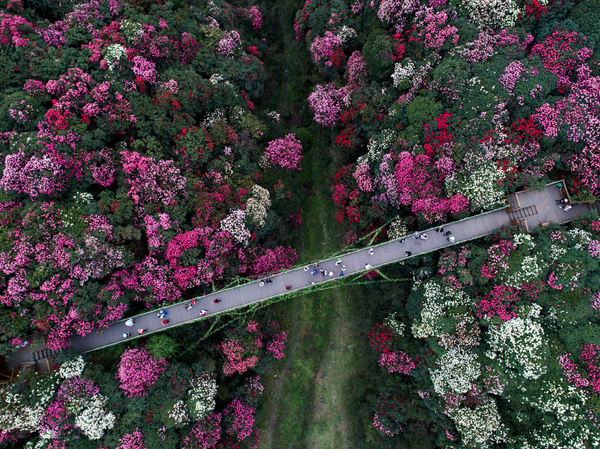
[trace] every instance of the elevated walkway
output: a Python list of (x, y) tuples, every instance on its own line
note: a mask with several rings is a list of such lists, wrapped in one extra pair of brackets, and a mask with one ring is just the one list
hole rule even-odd
[[(571, 209), (566, 211), (560, 208), (557, 201), (564, 197), (566, 189), (556, 188), (554, 182), (541, 191), (530, 190), (510, 195), (509, 200), (512, 206), (443, 225), (445, 231), (450, 231), (456, 242), (452, 243), (434, 229), (427, 231), (428, 240), (420, 240), (407, 235), (406, 242), (401, 243), (399, 239), (383, 243), (374, 247), (374, 254), (370, 255), (368, 249), (357, 250), (340, 256), (347, 268), (345, 275), (369, 271), (364, 267), (367, 263), (374, 268), (397, 262), (406, 258), (405, 253), (410, 252), (412, 257), (482, 237), (492, 233), (503, 226), (518, 225), (523, 232), (552, 223), (565, 223), (577, 218), (597, 205), (573, 204)], [(81, 352), (86, 352), (123, 342), (123, 332), (131, 332), (133, 338), (137, 337), (137, 329), (143, 328), (146, 335), (153, 332), (203, 319), (288, 293), (285, 287), (290, 284), (292, 291), (308, 289), (314, 285), (329, 282), (336, 282), (341, 271), (340, 267), (335, 265), (337, 257), (320, 262), (319, 269), (325, 269), (328, 274), (324, 277), (311, 275), (311, 270), (306, 271), (302, 268), (293, 269), (271, 277), (273, 282), (260, 287), (258, 281), (223, 290), (197, 299), (192, 309), (186, 310), (184, 306), (188, 301), (165, 307), (170, 322), (164, 327), (154, 311), (136, 316), (134, 327), (126, 327), (123, 321), (117, 322), (101, 332), (92, 332), (84, 337), (76, 336), (71, 339), (71, 345)], [(32, 351), (27, 347), (20, 350), (8, 364), (9, 368), (22, 362), (35, 361), (34, 353), (45, 350), (39, 347)], [(209, 314), (205, 317), (199, 317), (200, 309), (205, 309)], [(222, 300), (217, 304), (212, 303), (215, 298)], [(564, 186), (564, 181), (559, 181)]]

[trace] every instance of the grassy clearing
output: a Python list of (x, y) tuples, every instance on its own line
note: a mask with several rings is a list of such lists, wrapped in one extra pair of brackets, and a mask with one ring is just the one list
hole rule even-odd
[[(359, 368), (360, 358), (355, 351), (358, 337), (355, 328), (355, 314), (344, 290), (330, 289), (293, 298), (274, 306), (280, 323), (289, 333), (287, 356), (276, 366), (274, 376), (265, 378), (265, 393), (261, 406), (257, 412), (257, 425), (262, 429), (260, 449), (305, 448), (348, 448), (351, 426), (347, 418), (347, 383)], [(328, 150), (330, 143), (329, 133), (315, 126), (308, 113), (306, 100), (311, 79), (309, 72), (311, 65), (304, 43), (296, 41), (291, 34), (288, 61), (289, 74), (286, 103), (281, 115), (287, 129), (307, 137), (307, 142), (301, 138), (305, 147), (311, 148), (304, 154), (302, 178), (307, 191), (303, 205), (303, 220), (300, 259), (306, 261), (325, 256), (339, 249), (341, 241), (338, 225), (333, 218), (334, 206), (329, 188), (337, 163), (332, 163)], [(291, 26), (295, 12), (300, 5), (297, 0), (284, 0), (284, 15), (289, 33), (293, 33)], [(278, 55), (272, 59), (281, 67), (284, 57)], [(303, 130), (305, 122), (310, 128)]]
[[(332, 342), (333, 331), (331, 325), (336, 313), (337, 295), (334, 289), (304, 295), (276, 305), (278, 318), (284, 329), (289, 330), (291, 340), (288, 346), (288, 358), (291, 351), (291, 358), (287, 361), (289, 370), (281, 383), (280, 381), (285, 365), (280, 365), (275, 377), (271, 378), (266, 385), (266, 401), (259, 411), (259, 426), (264, 430), (260, 448), (284, 448), (305, 447), (305, 441), (314, 426), (312, 417), (315, 413), (315, 385)], [(318, 139), (305, 159), (303, 175), (306, 184), (312, 186), (312, 191), (307, 197), (303, 206), (304, 210), (302, 246), (302, 260), (310, 260), (331, 253), (339, 244), (339, 239), (334, 236), (332, 203), (327, 186), (320, 186), (320, 180), (330, 177), (328, 161), (318, 157), (311, 157), (313, 152), (317, 152)], [(275, 406), (275, 397), (279, 392), (279, 397)], [(271, 423), (271, 416), (275, 417)]]
[(349, 435), (351, 431), (351, 425), (348, 421), (346, 390), (346, 386), (355, 369), (359, 359), (355, 351), (355, 335), (347, 300), (344, 297), (348, 289), (336, 289), (331, 291), (333, 303), (333, 314), (327, 323), (330, 328), (330, 337), (315, 379), (312, 412), (306, 434), (305, 446), (313, 448), (349, 448)]

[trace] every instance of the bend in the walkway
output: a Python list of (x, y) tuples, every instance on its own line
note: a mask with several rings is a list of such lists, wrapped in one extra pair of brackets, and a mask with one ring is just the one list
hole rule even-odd
[[(341, 265), (336, 264), (337, 257), (320, 262), (318, 269), (327, 271), (323, 277), (320, 273), (312, 276), (312, 265), (306, 272), (304, 268), (296, 268), (271, 277), (272, 281), (261, 287), (258, 281), (234, 287), (198, 298), (191, 309), (187, 309), (183, 306), (191, 301), (175, 304), (166, 307), (168, 323), (163, 326), (155, 311), (138, 315), (133, 327), (126, 327), (123, 321), (116, 322), (101, 332), (92, 332), (84, 337), (76, 336), (71, 339), (71, 345), (82, 353), (120, 343), (137, 337), (137, 329), (144, 329), (144, 335), (177, 326), (212, 317), (302, 289), (309, 289), (316, 285), (337, 281), (342, 273)], [(373, 246), (372, 255), (369, 248), (361, 249), (339, 256), (346, 267), (344, 276), (366, 272), (371, 269), (397, 262), (407, 258), (407, 252), (414, 257), (491, 234), (503, 226), (514, 224), (514, 214), (510, 213), (511, 209), (503, 208), (443, 225), (445, 233), (450, 231), (456, 241), (450, 243), (447, 237), (433, 229), (420, 232), (426, 234), (428, 238), (424, 239), (407, 236), (405, 243), (398, 239)], [(568, 212), (558, 208), (556, 201), (561, 197), (560, 191), (554, 187), (554, 182), (541, 191), (533, 190), (518, 193), (518, 201), (522, 209), (532, 205), (535, 207), (526, 218), (529, 230), (550, 222), (563, 223), (575, 219), (590, 209), (589, 204), (576, 204)], [(27, 348), (23, 348), (9, 363), (14, 364), (29, 359), (26, 352)], [(200, 317), (200, 310), (207, 310), (207, 317)], [(123, 338), (125, 332), (131, 333), (131, 337)], [(286, 286), (291, 286), (291, 290), (286, 290)], [(220, 300), (216, 305), (214, 299)]]

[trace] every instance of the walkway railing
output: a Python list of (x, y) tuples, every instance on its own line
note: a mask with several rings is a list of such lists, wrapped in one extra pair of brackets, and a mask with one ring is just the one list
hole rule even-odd
[[(184, 306), (190, 300), (164, 307), (168, 314), (169, 323), (165, 326), (161, 325), (155, 311), (137, 315), (133, 318), (136, 322), (134, 327), (125, 327), (124, 321), (114, 323), (102, 332), (93, 332), (84, 337), (72, 337), (71, 344), (82, 353), (120, 343), (137, 337), (137, 329), (144, 328), (144, 335), (204, 319), (212, 320), (207, 335), (224, 325), (220, 318), (226, 315), (242, 315), (248, 307), (255, 308), (276, 298), (282, 298), (321, 286), (352, 283), (346, 276), (361, 275), (371, 270), (412, 257), (418, 256), (476, 239), (494, 232), (503, 226), (510, 226), (512, 219), (505, 206), (501, 208), (444, 225), (444, 230), (451, 232), (454, 241), (450, 242), (447, 237), (433, 228), (420, 232), (429, 236), (426, 240), (406, 236), (404, 244), (398, 239), (373, 246), (373, 255), (367, 248), (357, 249), (319, 261), (320, 269), (326, 269), (327, 273), (325, 277), (311, 275), (311, 271), (305, 271), (301, 265), (272, 276), (273, 282), (260, 287), (258, 280), (250, 280), (240, 285), (231, 285), (227, 288), (198, 298), (192, 309), (188, 310)], [(527, 220), (534, 218), (539, 221), (560, 223), (569, 221), (581, 215), (590, 209), (590, 205), (576, 205), (566, 213), (559, 209), (554, 201), (560, 198), (560, 192), (551, 184), (546, 187), (545, 195), (535, 190), (518, 193), (526, 204), (534, 201), (539, 215), (523, 218), (522, 230), (527, 231), (539, 224), (529, 225)], [(347, 270), (341, 274), (340, 266), (334, 263), (339, 256)], [(14, 360), (26, 360), (26, 354), (20, 353)], [(198, 312), (203, 308), (208, 314), (202, 318)], [(129, 331), (135, 336), (123, 338), (123, 334)], [(222, 300), (216, 304), (212, 301), (217, 298)], [(291, 291), (286, 290), (286, 286), (292, 286)], [(372, 235), (370, 244), (377, 235)]]

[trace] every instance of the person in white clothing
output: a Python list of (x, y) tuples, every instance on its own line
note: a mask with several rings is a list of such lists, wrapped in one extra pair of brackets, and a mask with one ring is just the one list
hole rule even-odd
[(134, 320), (131, 318), (129, 318), (125, 323), (126, 326), (131, 327), (134, 325)]

